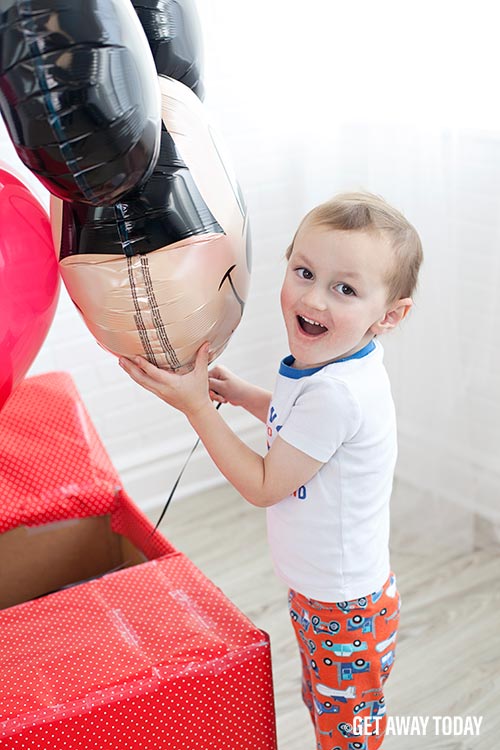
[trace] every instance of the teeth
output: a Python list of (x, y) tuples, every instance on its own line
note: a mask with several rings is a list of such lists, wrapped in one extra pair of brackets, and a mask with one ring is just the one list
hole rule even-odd
[(322, 327), (326, 327), (321, 324), (302, 315), (300, 317), (307, 322), (314, 325)]

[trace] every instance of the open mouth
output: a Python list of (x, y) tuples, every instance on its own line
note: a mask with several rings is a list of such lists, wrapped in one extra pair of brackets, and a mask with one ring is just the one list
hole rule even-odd
[(327, 332), (328, 330), (326, 327), (317, 322), (297, 314), (297, 319), (299, 327), (303, 332), (310, 336), (318, 336)]

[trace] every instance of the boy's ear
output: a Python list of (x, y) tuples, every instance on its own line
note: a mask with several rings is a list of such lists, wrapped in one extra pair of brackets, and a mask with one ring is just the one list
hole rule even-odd
[(395, 328), (407, 315), (413, 305), (413, 302), (411, 298), (404, 298), (398, 300), (391, 305), (382, 318), (374, 323), (370, 328), (371, 332), (377, 335), (381, 334)]

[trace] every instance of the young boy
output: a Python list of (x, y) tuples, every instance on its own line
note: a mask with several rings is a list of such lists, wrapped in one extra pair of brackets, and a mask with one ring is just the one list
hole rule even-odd
[[(141, 358), (119, 362), (134, 380), (185, 414), (223, 475), (248, 502), (267, 509), (269, 543), (276, 573), (288, 584), (290, 613), (302, 660), (304, 701), (310, 710), (319, 750), (380, 749), (386, 724), (383, 686), (393, 665), (399, 617), (399, 596), (389, 560), (389, 503), (397, 452), (395, 411), (378, 336), (395, 328), (410, 310), (423, 252), (418, 234), (403, 216), (379, 197), (366, 193), (344, 193), (307, 213), (286, 253), (288, 263), (281, 293), (281, 304), (291, 355), (281, 361), (274, 394), (250, 384), (220, 366), (207, 373), (208, 345), (200, 347), (193, 372), (181, 376), (160, 370)], [(211, 400), (240, 405), (267, 424), (268, 452), (264, 459), (239, 440), (212, 405)]]

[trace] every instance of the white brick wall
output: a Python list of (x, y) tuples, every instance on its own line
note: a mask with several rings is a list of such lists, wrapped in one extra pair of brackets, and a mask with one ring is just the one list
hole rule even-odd
[[(287, 351), (279, 310), (278, 291), (284, 267), (282, 256), (299, 219), (310, 207), (341, 189), (364, 188), (381, 194), (403, 211), (422, 233), (426, 258), (414, 311), (402, 329), (384, 340), (399, 416), (400, 440), (399, 476), (434, 495), (463, 504), (471, 503), (487, 517), (499, 521), (500, 372), (496, 322), (500, 316), (498, 288), (500, 273), (500, 135), (499, 131), (455, 130), (435, 123), (419, 126), (386, 116), (383, 105), (377, 117), (361, 117), (359, 105), (350, 113), (336, 94), (334, 73), (321, 58), (317, 66), (307, 63), (315, 75), (310, 91), (305, 81), (297, 27), (301, 16), (288, 16), (280, 27), (278, 4), (266, 4), (276, 12), (260, 20), (250, 15), (252, 6), (215, 0), (201, 7), (207, 51), (206, 104), (223, 135), (250, 208), (254, 251), (254, 266), (250, 298), (243, 321), (220, 361), (247, 377), (271, 389), (278, 361)], [(71, 372), (97, 428), (130, 493), (146, 509), (164, 500), (195, 438), (182, 417), (128, 380), (112, 356), (104, 352), (93, 340), (63, 290), (55, 321), (30, 373), (61, 369)], [(179, 497), (221, 480), (201, 448), (193, 458), (178, 492)], [(224, 414), (242, 437), (259, 450), (265, 445), (261, 425), (244, 413), (225, 406)], [(273, 52), (273, 40), (280, 33), (289, 37), (286, 60)], [(0, 136), (2, 158), (14, 164), (15, 158), (2, 129)], [(321, 100), (321, 74), (327, 98)], [(370, 95), (372, 108), (378, 99)]]

